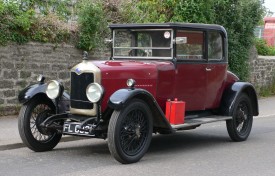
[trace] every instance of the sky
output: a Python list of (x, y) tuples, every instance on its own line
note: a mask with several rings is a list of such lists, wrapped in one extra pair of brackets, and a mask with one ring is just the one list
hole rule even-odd
[(275, 16), (275, 0), (265, 0), (264, 6), (274, 13), (273, 16)]

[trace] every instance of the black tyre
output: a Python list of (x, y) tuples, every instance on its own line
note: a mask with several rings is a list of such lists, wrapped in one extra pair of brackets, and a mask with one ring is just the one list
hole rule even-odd
[(57, 145), (61, 138), (62, 134), (58, 134), (57, 132), (53, 131), (46, 131), (39, 126), (50, 114), (54, 114), (55, 112), (55, 107), (51, 101), (47, 99), (44, 99), (40, 97), (36, 97), (26, 104), (22, 106), (19, 115), (18, 119), (18, 123), (19, 133), (22, 140), (25, 145), (32, 150), (38, 152), (47, 151), (51, 150)]
[(134, 163), (140, 160), (144, 155), (148, 149), (151, 141), (152, 135), (152, 116), (151, 112), (146, 103), (140, 100), (135, 99), (130, 102), (128, 106), (123, 109), (119, 111), (114, 111), (112, 115), (109, 123), (108, 132), (108, 145), (110, 152), (115, 159), (120, 162), (124, 164)]
[(228, 120), (226, 121), (227, 129), (229, 135), (232, 140), (237, 142), (246, 140), (251, 132), (253, 120), (252, 107), (251, 102), (249, 98), (246, 94), (241, 94), (237, 99), (235, 103), (234, 108), (232, 120)]

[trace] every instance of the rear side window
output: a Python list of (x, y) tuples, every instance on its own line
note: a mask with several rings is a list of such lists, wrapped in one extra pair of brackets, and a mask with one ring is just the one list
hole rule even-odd
[(206, 59), (203, 57), (204, 41), (204, 33), (201, 31), (190, 31), (178, 30), (176, 36), (176, 55), (177, 59), (182, 60), (199, 60)]
[(222, 60), (223, 58), (223, 41), (222, 37), (220, 33), (216, 31), (212, 31), (208, 33), (208, 60)]

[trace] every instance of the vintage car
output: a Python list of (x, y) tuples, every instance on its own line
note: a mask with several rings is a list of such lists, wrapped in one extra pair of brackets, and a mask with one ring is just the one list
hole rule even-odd
[(226, 31), (222, 26), (205, 24), (173, 23), (165, 23), (161, 24), (113, 24), (109, 26), (113, 37), (108, 41), (111, 49), (111, 57), (107, 60), (88, 60), (86, 52), (82, 61), (70, 70), (71, 80), (70, 95), (65, 92), (62, 83), (56, 80), (44, 81), (46, 77), (39, 75), (37, 84), (31, 85), (20, 92), (18, 99), (23, 104), (19, 116), (19, 132), (23, 142), (32, 150), (38, 152), (52, 150), (60, 141), (62, 134), (107, 139), (110, 152), (115, 159), (122, 163), (133, 163), (139, 161), (145, 154), (149, 146), (153, 133), (167, 134), (182, 130), (194, 129), (202, 124), (219, 121), (225, 121), (230, 138), (234, 141), (243, 141), (247, 139), (252, 128), (253, 116), (259, 115), (257, 95), (254, 88), (249, 82), (241, 82), (236, 75), (227, 70), (228, 66), (228, 40)]

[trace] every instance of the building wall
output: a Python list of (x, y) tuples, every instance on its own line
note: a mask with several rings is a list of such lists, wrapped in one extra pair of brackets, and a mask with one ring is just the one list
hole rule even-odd
[[(70, 79), (69, 71), (72, 66), (81, 61), (82, 57), (82, 51), (79, 50), (72, 46), (68, 45), (57, 46), (52, 44), (30, 43), (23, 45), (15, 45), (1, 46), (0, 49), (0, 116), (14, 114), (18, 113), (20, 106), (17, 99), (19, 91), (26, 87), (28, 85), (36, 82), (36, 78), (39, 73), (45, 75), (47, 80), (56, 79), (62, 80), (66, 87), (69, 87)], [(257, 87), (269, 85), (275, 75), (275, 58), (258, 56), (255, 47), (251, 52), (251, 58), (249, 62), (251, 69), (251, 82)], [(108, 49), (104, 49), (90, 54), (89, 59), (108, 59), (109, 55)]]
[(264, 31), (263, 38), (266, 40), (267, 44), (271, 46), (275, 46), (275, 17), (267, 17), (265, 18), (264, 19), (265, 24), (264, 27)]

